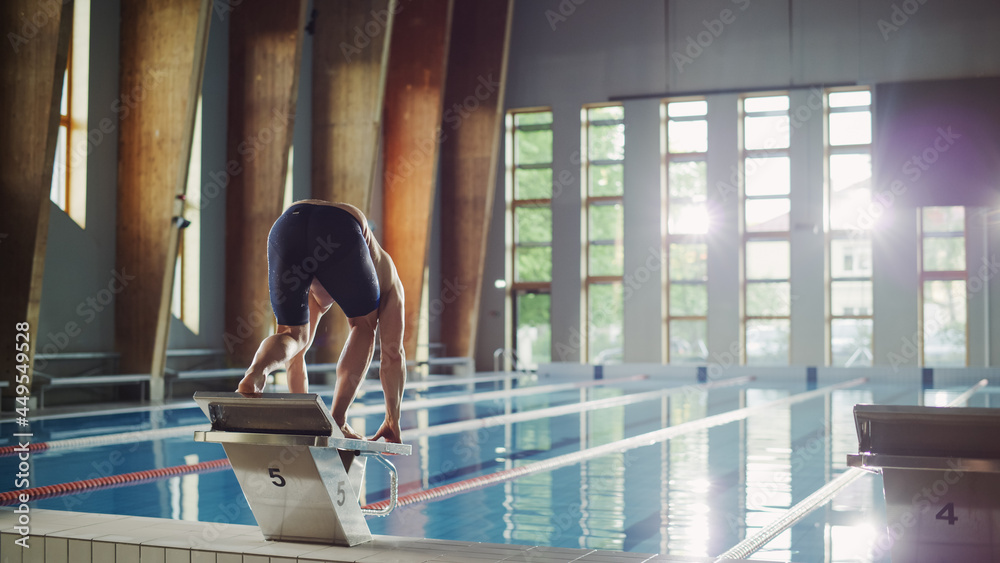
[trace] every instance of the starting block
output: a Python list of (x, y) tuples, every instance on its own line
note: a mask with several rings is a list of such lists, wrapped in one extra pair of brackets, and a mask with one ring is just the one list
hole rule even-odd
[[(269, 540), (298, 541), (351, 546), (370, 541), (372, 537), (364, 515), (387, 515), (394, 508), (397, 495), (397, 476), (395, 468), (382, 454), (411, 454), (410, 445), (345, 438), (317, 394), (283, 394), (267, 393), (251, 396), (225, 392), (196, 392), (193, 398), (212, 423), (212, 430), (195, 432), (193, 440), (222, 444), (254, 516), (265, 538)], [(368, 457), (372, 457), (390, 471), (390, 504), (383, 512), (360, 508), (359, 499)]]
[(880, 549), (891, 551), (892, 562), (995, 561), (1000, 561), (1000, 441), (1000, 409), (863, 405), (856, 405), (854, 410), (860, 453), (848, 455), (847, 465), (882, 474), (887, 514), (886, 536), (877, 543)]

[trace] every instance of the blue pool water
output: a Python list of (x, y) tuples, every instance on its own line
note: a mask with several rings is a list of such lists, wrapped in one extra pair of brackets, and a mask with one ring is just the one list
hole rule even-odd
[[(858, 449), (851, 407), (858, 403), (907, 404), (942, 404), (965, 389), (922, 390), (894, 385), (864, 384), (734, 422), (641, 447), (430, 502), (398, 507), (389, 517), (367, 519), (372, 533), (478, 542), (511, 543), (698, 556), (717, 556), (846, 469), (846, 455)], [(745, 385), (709, 390), (688, 390), (667, 400), (657, 400), (411, 440), (414, 455), (391, 458), (399, 470), (400, 495), (528, 464), (700, 418), (805, 392), (806, 382), (758, 381)], [(205, 540), (209, 542), (215, 529), (231, 524), (256, 524), (230, 469), (35, 501), (38, 508), (206, 521)], [(877, 546), (885, 524), (880, 476), (867, 475), (755, 554), (761, 559), (809, 561), (886, 561)], [(222, 446), (195, 442), (189, 436), (31, 454), (31, 485), (38, 486), (224, 458)], [(441, 388), (420, 397), (456, 397), (455, 404), (403, 412), (402, 428), (424, 428), (443, 423), (525, 411), (682, 385), (678, 380), (659, 379), (628, 384), (474, 402), (459, 387)], [(36, 420), (31, 427), (35, 442), (207, 423), (199, 408), (191, 407), (118, 414)], [(369, 464), (363, 501), (369, 503), (387, 498), (388, 475), (376, 464)], [(381, 414), (351, 420), (353, 426), (370, 434), (381, 424)], [(0, 457), (0, 475), (14, 475), (16, 458)], [(989, 389), (974, 396), (968, 406), (989, 406)], [(2, 444), (12, 444), (13, 423), (2, 423)], [(381, 405), (381, 395), (373, 392), (355, 404)], [(477, 392), (496, 390), (494, 384), (479, 384)], [(7, 481), (0, 491), (14, 488)]]

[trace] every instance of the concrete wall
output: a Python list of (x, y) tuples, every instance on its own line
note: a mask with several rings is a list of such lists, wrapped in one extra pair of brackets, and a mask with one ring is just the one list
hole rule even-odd
[[(87, 225), (83, 230), (60, 209), (52, 205), (40, 323), (40, 353), (69, 352), (114, 352), (114, 293), (132, 273), (115, 270), (115, 237), (118, 131), (116, 126), (109, 134), (94, 130), (103, 118), (119, 119), (113, 108), (128, 104), (119, 91), (120, 0), (92, 0), (90, 87), (88, 120), (93, 140), (87, 159)], [(200, 327), (196, 334), (174, 317), (170, 326), (170, 349), (200, 348), (223, 349), (224, 251), (226, 187), (225, 183), (228, 71), (229, 10), (215, 8), (210, 30), (202, 93), (202, 130), (201, 169), (191, 171), (201, 179), (201, 199), (190, 203), (201, 210), (200, 292), (201, 296)], [(305, 36), (294, 135), (295, 157), (292, 169), (294, 199), (309, 198), (311, 159), (311, 101), (312, 37)]]
[[(110, 352), (114, 345), (114, 301), (111, 289), (119, 287), (115, 274), (115, 238), (118, 137), (118, 115), (112, 109), (114, 102), (121, 102), (119, 88), (119, 0), (92, 0), (90, 54), (93, 60), (105, 61), (90, 68), (88, 127), (91, 134), (87, 153), (72, 156), (87, 159), (87, 222), (84, 230), (56, 205), (51, 206), (46, 259), (41, 302), (37, 350), (39, 354), (70, 352)], [(109, 119), (116, 125), (107, 134), (97, 126), (104, 119)], [(45, 373), (48, 367), (40, 360), (35, 368)], [(125, 277), (131, 272), (118, 272)]]

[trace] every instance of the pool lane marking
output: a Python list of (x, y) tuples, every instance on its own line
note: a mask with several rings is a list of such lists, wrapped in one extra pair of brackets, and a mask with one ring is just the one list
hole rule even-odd
[[(503, 381), (532, 375), (532, 374), (521, 372), (507, 372), (509, 373), (483, 377), (466, 377), (450, 379), (437, 379), (426, 381), (422, 380), (408, 381), (404, 390), (413, 390), (444, 386), (457, 386), (484, 383), (494, 383)], [(365, 392), (381, 392), (382, 390), (380, 382), (376, 380), (365, 381), (361, 388)]]
[[(406, 411), (437, 407), (461, 403), (465, 404), (510, 397), (549, 393), (561, 391), (645, 380), (650, 377), (645, 374), (608, 379), (590, 380), (567, 383), (532, 386), (513, 389), (461, 394), (431, 399), (404, 400), (401, 405), (401, 411)], [(378, 404), (352, 407), (348, 415), (352, 417), (383, 413), (385, 406)]]
[[(710, 416), (628, 438), (512, 468), (400, 496), (397, 500), (397, 506), (439, 500), (460, 493), (493, 485), (532, 474), (555, 469), (606, 455), (651, 445), (683, 435), (740, 420), (778, 408), (821, 397), (834, 391), (857, 386), (867, 382), (869, 378), (861, 377), (815, 390), (794, 395), (752, 407), (746, 407)], [(368, 509), (381, 509), (388, 505), (389, 500), (384, 500), (362, 507)]]
[[(761, 528), (758, 532), (742, 541), (717, 557), (716, 563), (736, 559), (742, 560), (759, 550), (785, 530), (795, 524), (814, 510), (824, 505), (831, 500), (842, 490), (863, 476), (871, 473), (861, 468), (851, 467), (795, 505), (786, 510), (782, 516), (773, 522)], [(983, 379), (951, 401), (945, 408), (957, 407), (966, 403), (970, 397), (988, 384), (988, 379)]]
[(755, 376), (743, 376), (708, 383), (675, 387), (575, 403), (514, 413), (502, 414), (485, 418), (479, 418), (434, 425), (423, 428), (408, 429), (402, 432), (402, 439), (409, 440), (485, 428), (506, 424), (557, 416), (579, 412), (632, 404), (690, 391), (698, 391), (744, 384), (754, 381)]
[[(196, 425), (145, 430), (104, 435), (100, 435), (29, 444), (28, 450), (33, 452), (49, 450), (77, 448), (129, 443), (143, 441), (193, 435), (196, 430), (210, 430), (210, 425), (204, 424)], [(18, 450), (16, 445), (0, 447), (0, 457), (10, 456), (24, 450)]]
[[(398, 497), (397, 506), (440, 499), (461, 492), (491, 485), (541, 471), (551, 470), (608, 454), (654, 444), (674, 437), (748, 417), (761, 411), (812, 399), (836, 390), (855, 386), (867, 382), (868, 378), (859, 378), (849, 381), (770, 402), (756, 407), (748, 407), (704, 418), (603, 445), (514, 468)], [(229, 460), (224, 458), (191, 465), (183, 465), (19, 490), (0, 493), (0, 506), (16, 504), (20, 493), (28, 493), (32, 499), (52, 498), (74, 494), (83, 491), (127, 485), (193, 473), (224, 470), (231, 467)], [(361, 507), (370, 510), (383, 509), (390, 503), (389, 499)]]
[[(649, 375), (642, 374), (618, 378), (525, 387), (515, 389), (472, 393), (432, 399), (402, 401), (401, 410), (405, 411), (453, 404), (461, 402), (482, 401), (506, 397), (542, 393), (643, 380), (648, 379)], [(29, 445), (29, 451), (35, 452), (48, 450), (98, 446), (193, 435), (194, 431), (209, 430), (209, 426), (204, 424), (170, 428), (147, 430), (35, 443)], [(381, 405), (358, 406), (351, 411), (351, 416), (360, 416), (381, 413), (385, 408)], [(0, 457), (10, 456), (20, 452), (17, 445), (0, 447)], [(471, 380), (467, 378), (458, 384), (467, 383)]]
[(0, 506), (7, 506), (20, 503), (19, 496), (27, 494), (31, 501), (75, 494), (84, 491), (97, 490), (138, 484), (161, 479), (194, 473), (201, 473), (225, 470), (231, 467), (228, 459), (224, 458), (190, 465), (184, 465), (123, 474), (58, 484), (8, 491), (0, 493)]

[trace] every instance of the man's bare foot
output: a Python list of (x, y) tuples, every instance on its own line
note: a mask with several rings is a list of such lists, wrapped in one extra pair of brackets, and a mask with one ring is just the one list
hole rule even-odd
[(344, 434), (345, 438), (352, 439), (356, 439), (363, 440), (366, 438), (362, 435), (358, 433), (346, 422), (340, 426), (340, 431)]
[(237, 392), (247, 394), (256, 394), (263, 393), (266, 383), (266, 376), (263, 374), (255, 374), (247, 373), (238, 385)]

